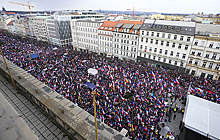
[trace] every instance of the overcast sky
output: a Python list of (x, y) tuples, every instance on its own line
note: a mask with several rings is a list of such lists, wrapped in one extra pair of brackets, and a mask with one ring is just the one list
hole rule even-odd
[[(100, 10), (98, 9), (105, 10), (117, 10), (124, 11), (130, 8), (130, 9), (134, 7), (136, 9), (150, 9), (148, 10), (144, 10), (147, 11), (151, 12), (172, 13), (194, 13), (203, 12), (206, 14), (212, 13), (215, 14), (220, 13), (220, 7), (219, 9), (220, 1), (220, 0), (28, 0), (30, 3), (30, 5), (36, 6), (32, 9), (35, 10)], [(6, 10), (28, 10), (28, 7), (13, 4), (9, 3), (9, 1), (21, 3), (27, 3), (27, 0), (4, 0), (0, 0), (0, 4), (1, 8), (2, 6), (6, 8)]]

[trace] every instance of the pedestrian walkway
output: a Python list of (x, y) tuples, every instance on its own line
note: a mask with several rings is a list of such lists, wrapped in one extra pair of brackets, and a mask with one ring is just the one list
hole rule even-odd
[(5, 98), (0, 91), (0, 139), (3, 140), (37, 140), (39, 139), (31, 130), (25, 122)]
[[(69, 140), (68, 136), (64, 133), (48, 118), (42, 113), (29, 101), (22, 95), (17, 93), (16, 92), (11, 84), (7, 81), (1, 76), (0, 77), (0, 92), (4, 97), (11, 105), (17, 113), (17, 117), (10, 120), (12, 121), (17, 119), (15, 118), (22, 118), (26, 123), (34, 134), (41, 140)], [(0, 121), (1, 126), (4, 124), (2, 118), (1, 120), (1, 116), (2, 112), (0, 112)], [(0, 136), (5, 136), (1, 134), (5, 132), (4, 131), (0, 131), (0, 132)], [(2, 111), (2, 102), (0, 102), (0, 108)], [(8, 126), (7, 130), (13, 127)], [(16, 134), (12, 134), (15, 135), (16, 137)], [(2, 138), (0, 137), (1, 140)]]
[[(178, 136), (180, 132), (179, 129), (179, 125), (183, 118), (183, 114), (181, 112), (180, 113), (178, 109), (176, 109), (175, 113), (172, 109), (171, 114), (170, 120), (169, 122), (169, 117), (164, 117), (168, 120), (165, 122), (165, 126), (169, 127), (170, 131), (170, 133), (171, 131), (176, 138), (177, 134)], [(168, 107), (169, 111), (171, 106), (171, 108), (175, 108), (179, 107), (184, 108), (184, 105), (182, 103), (182, 99), (181, 101), (178, 99), (174, 100), (176, 99), (173, 96), (172, 105), (171, 104), (171, 98), (168, 98)], [(174, 115), (176, 115), (175, 119), (174, 120)]]

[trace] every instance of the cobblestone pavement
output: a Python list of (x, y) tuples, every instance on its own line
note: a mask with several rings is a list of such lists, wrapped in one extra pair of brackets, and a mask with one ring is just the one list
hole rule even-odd
[(36, 106), (35, 106), (22, 95), (17, 93), (16, 92), (11, 84), (7, 81), (0, 75), (0, 90), (3, 95), (7, 100), (13, 107), (21, 116), (25, 121), (32, 131), (38, 136), (40, 140), (69, 140), (68, 136), (64, 133), (48, 118), (42, 113), (39, 110)]

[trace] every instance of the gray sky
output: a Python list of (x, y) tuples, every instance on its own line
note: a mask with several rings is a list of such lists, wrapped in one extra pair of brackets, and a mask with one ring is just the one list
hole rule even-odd
[[(220, 7), (219, 9), (220, 1), (220, 0), (29, 0), (30, 4), (34, 6), (33, 10), (76, 10), (74, 9), (81, 10), (96, 10), (100, 9), (105, 10), (117, 10), (124, 11), (130, 8), (130, 9), (134, 7), (136, 9), (151, 9), (149, 10), (144, 10), (147, 11), (152, 12), (173, 13), (194, 13), (203, 12), (206, 14), (212, 13), (215, 14), (220, 13)], [(7, 10), (21, 10), (23, 11), (28, 10), (28, 7), (17, 5), (16, 5), (9, 3), (9, 1), (21, 3), (27, 3), (27, 0), (0, 0), (0, 7), (4, 6)]]

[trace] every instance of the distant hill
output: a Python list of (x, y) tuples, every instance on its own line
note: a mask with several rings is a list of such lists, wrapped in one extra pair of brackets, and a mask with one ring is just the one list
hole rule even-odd
[[(132, 15), (133, 13), (133, 11), (121, 11), (107, 10), (101, 10), (101, 13), (108, 14), (119, 14)], [(159, 14), (159, 12), (149, 12), (139, 11), (135, 11), (134, 13), (136, 16), (141, 15), (146, 15)], [(187, 15), (191, 15), (189, 14), (185, 13), (187, 14), (181, 13), (162, 13), (160, 14), (169, 15), (180, 15), (184, 16)], [(100, 10), (93, 10), (96, 12), (100, 12)]]
[[(133, 13), (133, 11), (121, 11), (107, 10), (101, 10), (101, 13), (108, 14), (119, 14), (132, 15)], [(134, 14), (137, 15), (149, 15), (157, 13), (158, 12), (147, 12), (139, 11), (135, 11)], [(100, 10), (93, 10), (96, 12), (100, 12)]]
[[(43, 14), (46, 12), (47, 14), (51, 14), (49, 13), (51, 12), (52, 15), (54, 12), (57, 12), (55, 11), (31, 11), (32, 15), (33, 14), (38, 14), (36, 13)], [(30, 12), (30, 11), (6, 11), (9, 12), (15, 12), (17, 14), (29, 14)], [(0, 10), (0, 12), (1, 12), (1, 11)]]

